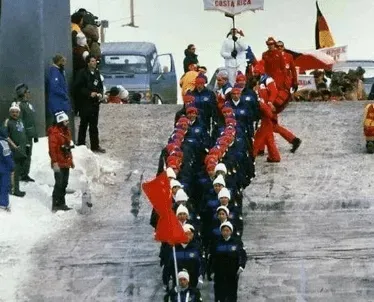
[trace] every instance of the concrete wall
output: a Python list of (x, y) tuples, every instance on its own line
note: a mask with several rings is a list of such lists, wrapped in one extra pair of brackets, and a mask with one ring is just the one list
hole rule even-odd
[(37, 127), (39, 135), (45, 135), (45, 75), (52, 58), (54, 54), (59, 52), (68, 58), (67, 75), (70, 79), (71, 71), (71, 66), (70, 11), (70, 0), (2, 0), (1, 14), (0, 41), (0, 120), (2, 121), (7, 116), (9, 106), (14, 97), (14, 88), (16, 84), (23, 82), (29, 85), (33, 98), (33, 102), (37, 112)]

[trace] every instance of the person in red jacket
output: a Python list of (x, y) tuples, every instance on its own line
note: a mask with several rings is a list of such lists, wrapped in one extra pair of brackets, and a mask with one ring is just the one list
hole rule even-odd
[(72, 209), (66, 205), (65, 199), (67, 184), (68, 186), (70, 168), (75, 168), (71, 150), (74, 146), (71, 133), (68, 127), (69, 119), (65, 112), (58, 112), (56, 115), (56, 123), (48, 129), (49, 154), (51, 159), (51, 166), (54, 172), (55, 183), (52, 195), (52, 211), (54, 212), (60, 210), (66, 211)]
[(295, 93), (298, 89), (298, 78), (296, 68), (293, 57), (291, 54), (285, 51), (285, 47), (283, 42), (282, 41), (278, 41), (276, 45), (277, 45), (278, 50), (282, 53), (284, 59), (286, 70), (286, 89), (289, 90), (292, 88)]
[(273, 37), (269, 37), (266, 43), (268, 47), (268, 50), (262, 54), (262, 60), (264, 61), (264, 65), (266, 74), (273, 78), (276, 84), (278, 89), (284, 89), (286, 86), (286, 78), (287, 73), (286, 66), (283, 55), (282, 55), (281, 51), (276, 48), (276, 42)]
[(265, 74), (264, 68), (262, 64), (257, 64), (253, 71), (254, 75), (261, 75), (257, 93), (259, 97), (259, 102), (261, 114), (261, 124), (260, 128), (256, 132), (254, 138), (253, 152), (253, 156), (256, 157), (260, 153), (262, 153), (266, 145), (268, 151), (268, 155), (267, 162), (280, 162), (281, 158), (277, 147), (275, 143), (274, 137), (273, 130), (274, 121), (276, 117), (275, 110), (273, 103), (277, 95), (277, 89), (274, 80), (270, 77)]

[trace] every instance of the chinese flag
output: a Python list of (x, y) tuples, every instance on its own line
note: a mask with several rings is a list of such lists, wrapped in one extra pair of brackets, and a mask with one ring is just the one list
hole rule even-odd
[(167, 214), (168, 210), (171, 209), (172, 205), (171, 195), (170, 182), (167, 176), (166, 171), (160, 174), (154, 179), (148, 182), (142, 183), (142, 188), (158, 215), (162, 216)]
[(166, 242), (170, 245), (174, 245), (188, 242), (187, 241), (187, 237), (185, 233), (174, 212), (170, 208), (166, 215), (162, 215), (159, 220), (156, 229), (156, 233), (155, 238), (157, 241)]
[(317, 17), (315, 33), (316, 46), (316, 50), (317, 49), (332, 47), (335, 45), (332, 35), (329, 28), (326, 20), (324, 16), (323, 16), (318, 4), (318, 1), (316, 1), (317, 13)]

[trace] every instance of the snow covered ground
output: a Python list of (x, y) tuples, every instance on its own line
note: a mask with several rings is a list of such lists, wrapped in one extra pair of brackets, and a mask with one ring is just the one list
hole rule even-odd
[(68, 227), (81, 217), (82, 190), (90, 190), (94, 194), (102, 189), (104, 185), (112, 182), (116, 169), (120, 167), (119, 163), (103, 157), (98, 157), (85, 147), (80, 146), (72, 150), (76, 167), (71, 173), (68, 188), (75, 193), (67, 195), (67, 204), (74, 209), (68, 212), (60, 211), (54, 214), (51, 211), (51, 197), (54, 181), (53, 172), (50, 166), (50, 160), (48, 154), (48, 143), (47, 138), (43, 138), (34, 146), (31, 170), (30, 174), (32, 178), (36, 179), (36, 183), (27, 183), (21, 182), (21, 190), (27, 191), (25, 198), (10, 197), (12, 213), (0, 211), (0, 301), (19, 301), (23, 299), (15, 295), (18, 285), (27, 279), (30, 265), (31, 248), (41, 240), (47, 240), (60, 230)]

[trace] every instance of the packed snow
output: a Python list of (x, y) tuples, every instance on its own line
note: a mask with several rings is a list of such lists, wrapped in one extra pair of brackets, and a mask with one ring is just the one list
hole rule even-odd
[[(54, 233), (63, 228), (67, 228), (80, 218), (82, 205), (82, 194), (87, 191), (94, 193), (102, 190), (104, 185), (111, 183), (116, 174), (116, 169), (120, 167), (119, 163), (102, 156), (98, 156), (84, 146), (80, 146), (73, 149), (73, 156), (76, 168), (71, 171), (68, 189), (71, 193), (66, 195), (66, 203), (74, 209), (67, 212), (59, 211), (55, 213), (51, 212), (52, 201), (51, 196), (54, 183), (54, 177), (48, 153), (48, 138), (42, 138), (34, 146), (30, 176), (35, 179), (36, 183), (27, 183), (21, 182), (21, 190), (26, 191), (26, 196), (22, 198), (10, 196), (11, 213), (0, 210), (0, 301), (18, 301), (15, 293), (21, 281), (27, 278), (27, 271), (30, 264), (30, 250), (37, 242), (51, 238)], [(93, 200), (93, 210), (96, 202)]]

